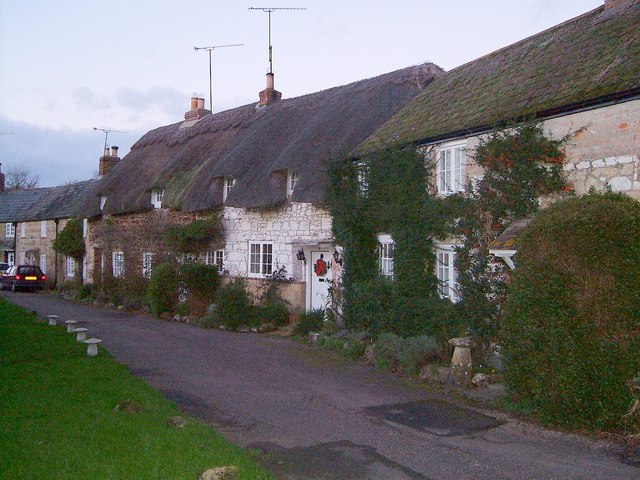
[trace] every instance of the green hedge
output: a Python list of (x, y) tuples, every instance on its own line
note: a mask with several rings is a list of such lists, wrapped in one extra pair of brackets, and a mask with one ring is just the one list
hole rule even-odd
[(626, 412), (632, 397), (626, 383), (640, 372), (640, 209), (640, 203), (625, 196), (610, 193), (604, 195), (592, 194), (558, 203), (540, 213), (520, 239), (515, 273), (500, 332), (506, 367), (505, 378), (518, 399), (530, 401), (542, 419), (557, 425), (571, 427), (615, 428), (621, 425), (620, 418)]
[(166, 312), (172, 313), (177, 305), (178, 297), (178, 269), (176, 264), (170, 263), (161, 263), (154, 267), (152, 273), (147, 292), (147, 301), (151, 310), (157, 317)]

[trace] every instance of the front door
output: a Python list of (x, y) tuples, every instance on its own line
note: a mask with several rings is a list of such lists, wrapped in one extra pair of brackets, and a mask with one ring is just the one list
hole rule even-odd
[(311, 309), (325, 309), (328, 303), (329, 290), (331, 277), (330, 270), (331, 266), (329, 261), (331, 253), (328, 251), (311, 251), (311, 294), (310, 305)]
[(9, 252), (7, 256), (7, 263), (12, 266), (13, 266), (15, 262), (15, 253), (13, 252)]

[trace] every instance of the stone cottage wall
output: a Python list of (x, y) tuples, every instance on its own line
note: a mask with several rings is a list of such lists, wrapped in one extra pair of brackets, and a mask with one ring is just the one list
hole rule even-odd
[(226, 243), (225, 248), (225, 267), (232, 276), (249, 277), (249, 246), (251, 242), (273, 242), (273, 264), (274, 270), (284, 266), (288, 275), (296, 281), (304, 281), (304, 265), (295, 258), (301, 243), (311, 243), (317, 241), (326, 241), (332, 238), (332, 223), (330, 213), (324, 208), (308, 203), (289, 203), (283, 207), (271, 210), (249, 210), (238, 208), (224, 207), (224, 219)]
[[(592, 187), (601, 192), (608, 186), (614, 191), (625, 193), (634, 198), (640, 200), (640, 174), (639, 169), (640, 147), (640, 99), (550, 119), (543, 122), (543, 130), (554, 139), (560, 139), (569, 133), (584, 129), (570, 140), (566, 147), (566, 160), (564, 168), (568, 181), (572, 183), (577, 195), (584, 195)], [(482, 176), (482, 170), (468, 155), (466, 173), (467, 179), (472, 181)], [(478, 144), (478, 136), (461, 140), (466, 143), (467, 150), (471, 155)], [(435, 152), (441, 144), (423, 147), (424, 154), (435, 160)]]
[[(16, 230), (16, 264), (26, 263), (41, 266), (41, 255), (46, 255), (46, 263), (45, 270), (47, 277), (47, 283), (53, 286), (56, 276), (56, 253), (53, 247), (53, 243), (56, 237), (56, 224), (54, 220), (48, 220), (44, 222), (46, 225), (46, 236), (42, 236), (41, 221), (18, 223)], [(58, 254), (57, 275), (58, 282), (72, 279), (66, 277), (66, 256)], [(61, 232), (67, 224), (68, 219), (63, 219), (58, 222), (58, 232)]]

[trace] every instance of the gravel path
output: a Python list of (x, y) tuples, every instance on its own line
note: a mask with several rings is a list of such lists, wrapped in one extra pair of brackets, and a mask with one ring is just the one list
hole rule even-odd
[(608, 450), (608, 445), (587, 438), (542, 429), (495, 412), (482, 412), (459, 405), (388, 374), (282, 338), (211, 330), (65, 301), (56, 296), (43, 294), (13, 293), (2, 291), (0, 295), (39, 314), (58, 314), (61, 318), (85, 321), (91, 335), (103, 339), (102, 345), (133, 373), (177, 403), (186, 412), (209, 424), (234, 443), (262, 450), (261, 460), (282, 479), (439, 479), (640, 479), (640, 469), (626, 464)]

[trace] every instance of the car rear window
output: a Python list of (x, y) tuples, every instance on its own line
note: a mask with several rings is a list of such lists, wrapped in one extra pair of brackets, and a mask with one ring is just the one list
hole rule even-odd
[(40, 275), (40, 270), (38, 267), (30, 266), (24, 266), (18, 268), (18, 272), (19, 274), (30, 275)]

